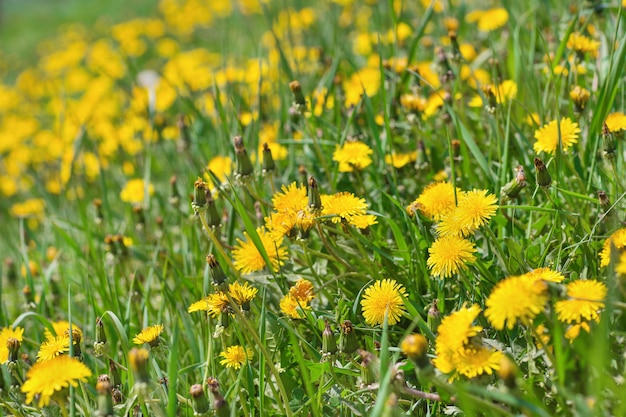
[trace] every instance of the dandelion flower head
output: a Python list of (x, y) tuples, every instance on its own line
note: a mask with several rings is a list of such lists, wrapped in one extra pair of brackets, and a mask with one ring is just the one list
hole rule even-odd
[[(244, 274), (247, 274), (261, 270), (266, 266), (266, 262), (254, 243), (246, 234), (246, 240), (237, 239), (238, 244), (233, 251), (234, 266)], [(264, 228), (258, 228), (257, 232), (266, 253), (271, 263), (271, 268), (277, 270), (279, 266), (283, 264), (283, 259), (285, 259), (287, 252), (286, 248), (282, 246), (283, 237), (277, 237), (269, 232)]]
[(458, 272), (462, 268), (466, 268), (466, 263), (474, 261), (476, 249), (474, 244), (468, 240), (456, 235), (447, 235), (437, 238), (429, 249), (429, 255), (427, 264), (433, 275), (437, 277), (447, 278)]
[(543, 309), (548, 300), (548, 288), (546, 282), (542, 280), (527, 279), (525, 276), (513, 276), (500, 281), (492, 291), (486, 302), (485, 316), (496, 329), (501, 330), (505, 327), (505, 322), (508, 329), (512, 329), (518, 320), (525, 324), (529, 324)]
[(163, 331), (163, 327), (162, 323), (157, 325), (149, 326), (145, 328), (138, 334), (137, 334), (133, 340), (133, 343), (139, 345), (146, 343), (150, 344), (152, 346), (158, 342), (159, 337)]
[[(145, 199), (146, 185), (143, 179), (130, 179), (126, 184), (120, 193), (120, 197), (122, 201), (130, 203), (137, 204), (143, 203)], [(152, 184), (148, 184), (147, 189), (148, 194), (151, 195), (154, 193), (154, 187)]]
[(228, 368), (239, 369), (248, 361), (253, 357), (253, 352), (251, 348), (246, 348), (245, 350), (242, 346), (237, 345), (228, 347), (219, 354), (223, 358), (220, 363)]
[(36, 363), (28, 370), (26, 382), (21, 386), (21, 391), (26, 394), (26, 404), (32, 403), (35, 396), (39, 396), (38, 406), (41, 407), (48, 405), (52, 396), (58, 391), (60, 391), (70, 386), (77, 387), (79, 382), (85, 382), (93, 374), (88, 367), (77, 359), (66, 356), (60, 356), (51, 360), (41, 363)]
[(338, 223), (344, 220), (350, 222), (352, 217), (366, 214), (367, 207), (367, 203), (365, 199), (356, 196), (349, 192), (341, 192), (331, 195), (321, 195), (322, 211), (321, 216), (332, 216), (331, 219), (333, 223)]
[(615, 112), (608, 115), (605, 122), (610, 132), (619, 132), (626, 129), (626, 115), (621, 112)]
[(23, 339), (24, 328), (17, 327), (14, 329), (8, 327), (4, 328), (0, 331), (0, 364), (5, 363), (8, 359), (9, 355), (9, 351), (7, 346), (7, 342), (9, 338), (15, 339), (22, 343)]
[(580, 131), (578, 124), (569, 118), (565, 117), (560, 120), (560, 123), (554, 120), (536, 130), (534, 136), (536, 141), (533, 146), (536, 153), (545, 152), (553, 155), (556, 151), (559, 143), (559, 129), (561, 138), (562, 150), (565, 152), (578, 141), (578, 135)]
[(611, 258), (611, 246), (614, 246), (617, 250), (621, 252), (626, 246), (626, 228), (622, 228), (614, 232), (610, 237), (606, 239), (603, 245), (602, 249), (600, 253), (600, 266), (604, 267), (609, 265)]
[(472, 190), (472, 191), (460, 193), (457, 207), (450, 211), (448, 215), (444, 216), (437, 228), (438, 232), (442, 235), (456, 235), (467, 236), (473, 233), (489, 221), (490, 218), (494, 216), (498, 207), (497, 202), (497, 198), (486, 190)]
[(599, 312), (604, 307), (604, 303), (607, 293), (607, 289), (606, 285), (598, 281), (592, 280), (577, 280), (567, 284), (567, 295), (568, 299), (556, 302), (555, 307), (558, 319), (562, 322), (567, 323), (579, 323), (583, 321), (599, 320)]
[[(456, 207), (455, 191), (453, 185), (447, 182), (435, 182), (427, 186), (416, 200), (412, 204), (427, 217), (437, 221), (439, 220)], [(460, 194), (461, 190), (457, 188), (456, 193)]]
[(361, 304), (365, 321), (371, 325), (382, 325), (386, 316), (389, 325), (397, 324), (405, 310), (403, 299), (406, 294), (405, 288), (394, 280), (390, 279), (383, 279), (374, 283), (365, 289)]
[(509, 14), (507, 10), (503, 8), (493, 8), (486, 10), (479, 10), (468, 13), (465, 19), (467, 23), (477, 23), (478, 29), (482, 32), (488, 32), (496, 30), (504, 26), (508, 22)]
[(360, 141), (346, 141), (340, 148), (338, 145), (333, 155), (333, 160), (339, 163), (339, 172), (351, 172), (355, 170), (362, 170), (371, 164), (372, 160), (370, 156), (374, 151), (366, 144)]

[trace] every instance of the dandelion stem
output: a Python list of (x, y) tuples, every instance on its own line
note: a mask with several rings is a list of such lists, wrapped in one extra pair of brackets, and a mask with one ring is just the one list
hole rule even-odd
[(316, 225), (321, 239), (324, 246), (329, 252), (336, 260), (347, 268), (352, 270), (355, 269), (344, 260), (340, 257), (337, 254), (332, 248), (325, 237), (322, 229), (320, 223), (319, 225), (319, 221)]

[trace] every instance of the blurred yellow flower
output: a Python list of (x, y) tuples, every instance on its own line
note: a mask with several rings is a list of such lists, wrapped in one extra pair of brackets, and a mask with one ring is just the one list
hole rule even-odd
[(355, 170), (362, 170), (371, 164), (372, 160), (370, 156), (374, 151), (369, 146), (362, 142), (358, 141), (346, 141), (341, 147), (337, 146), (335, 151), (333, 154), (333, 160), (339, 163), (339, 172), (351, 172)]
[[(136, 204), (143, 203), (145, 199), (146, 195), (146, 185), (143, 179), (130, 179), (126, 184), (120, 193), (120, 197), (122, 201)], [(154, 186), (151, 184), (147, 184), (147, 191), (150, 196), (154, 193)]]
[(554, 120), (536, 130), (534, 136), (536, 140), (533, 146), (536, 153), (545, 152), (551, 154), (555, 153), (559, 145), (559, 136), (561, 139), (562, 150), (565, 152), (573, 145), (577, 143), (580, 130), (577, 123), (572, 121), (570, 118), (566, 117), (560, 120), (560, 123)]
[(468, 13), (465, 18), (466, 22), (471, 23), (477, 22), (479, 31), (488, 32), (493, 31), (502, 27), (508, 22), (509, 14), (507, 10), (503, 8), (494, 8), (486, 10), (479, 10)]

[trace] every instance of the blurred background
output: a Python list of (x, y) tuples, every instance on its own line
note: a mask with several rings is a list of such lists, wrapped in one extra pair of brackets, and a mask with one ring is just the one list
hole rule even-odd
[[(87, 27), (99, 26), (103, 27), (108, 24), (122, 21), (134, 17), (155, 15), (157, 8), (158, 0), (0, 0), (0, 51), (5, 58), (30, 61), (35, 58), (38, 43), (55, 35), (60, 27), (78, 23)], [(10, 62), (4, 65), (12, 66)]]

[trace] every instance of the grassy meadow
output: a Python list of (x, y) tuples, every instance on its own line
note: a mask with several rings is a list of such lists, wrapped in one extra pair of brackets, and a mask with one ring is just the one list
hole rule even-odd
[(4, 0), (0, 30), (0, 416), (374, 416), (626, 416), (626, 229), (624, 221), (626, 19), (620, 2), (401, 0), (178, 0), (86, 2), (74, 1)]

